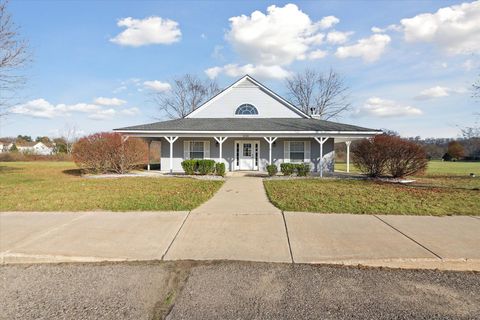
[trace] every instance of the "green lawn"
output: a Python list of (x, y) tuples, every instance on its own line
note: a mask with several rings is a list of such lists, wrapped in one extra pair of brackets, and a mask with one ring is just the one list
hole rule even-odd
[(210, 198), (222, 185), (222, 181), (210, 181), (182, 178), (143, 178), (89, 179), (78, 176), (79, 171), (73, 163), (69, 162), (0, 162), (0, 211), (75, 211), (98, 210), (124, 211), (131, 210), (191, 210)]
[[(283, 210), (292, 211), (302, 211), (334, 213), (383, 214), (442, 215), (480, 215), (480, 163), (450, 162), (431, 161), (426, 175), (418, 177), (411, 177), (417, 182), (407, 185), (376, 182), (370, 180), (320, 179), (292, 180), (270, 180), (264, 182), (269, 198), (275, 205)], [(469, 175), (470, 171), (476, 173), (477, 177), (472, 179)]]

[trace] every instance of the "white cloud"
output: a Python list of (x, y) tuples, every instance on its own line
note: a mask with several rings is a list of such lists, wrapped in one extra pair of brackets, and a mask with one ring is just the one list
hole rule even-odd
[(153, 16), (143, 19), (135, 19), (131, 17), (120, 19), (117, 24), (120, 27), (125, 27), (126, 29), (110, 40), (110, 41), (120, 45), (137, 47), (145, 45), (156, 44), (170, 44), (179, 41), (181, 37), (181, 33), (178, 22), (168, 19), (164, 19), (160, 17)]
[(221, 73), (225, 74), (231, 77), (239, 77), (247, 74), (261, 78), (266, 79), (284, 79), (290, 75), (289, 71), (286, 70), (280, 66), (276, 65), (258, 65), (248, 64), (244, 65), (232, 64), (228, 64), (222, 67), (218, 66), (207, 69), (205, 72), (209, 78), (213, 79), (217, 77)]
[(443, 97), (449, 96), (450, 89), (446, 87), (438, 86), (434, 86), (436, 87), (429, 88), (421, 91), (419, 95), (415, 98), (420, 100), (429, 99)]
[[(70, 116), (74, 113), (82, 113), (87, 114), (88, 119), (99, 120), (108, 119), (117, 114), (117, 112), (114, 108), (104, 109), (98, 104), (79, 103), (75, 104), (57, 104), (55, 105), (42, 98), (31, 100), (24, 104), (12, 108), (12, 113), (23, 115), (35, 118), (44, 118), (49, 119), (57, 117), (61, 117)], [(106, 98), (102, 98), (107, 100), (100, 100), (104, 105), (115, 106), (123, 105), (125, 103), (123, 100), (117, 101)], [(139, 108), (132, 107), (120, 111), (120, 114), (132, 116), (140, 113)], [(101, 98), (97, 98), (96, 101)]]
[(342, 44), (348, 41), (349, 37), (355, 32), (348, 31), (350, 32), (332, 31), (328, 33), (326, 38), (328, 43), (335, 44)]
[(364, 106), (357, 110), (356, 112), (358, 116), (369, 115), (369, 116), (382, 117), (382, 118), (387, 117), (415, 116), (420, 115), (423, 113), (420, 109), (410, 106), (402, 105), (394, 101), (390, 100), (383, 99), (376, 97), (371, 97), (365, 102)]
[(457, 89), (446, 87), (440, 86), (436, 86), (421, 91), (419, 95), (415, 97), (415, 99), (420, 100), (424, 100), (450, 96), (453, 92), (453, 94), (458, 93), (462, 93), (466, 92), (466, 88), (455, 88)]
[(274, 5), (268, 7), (266, 15), (259, 11), (255, 11), (249, 16), (243, 15), (230, 18), (230, 29), (227, 34), (226, 37), (236, 51), (245, 59), (257, 65), (286, 65), (291, 63), (296, 60), (302, 60), (306, 59), (308, 52), (314, 49), (313, 47), (320, 44), (323, 39), (324, 35), (318, 31), (322, 28), (326, 28), (330, 27), (339, 21), (336, 17), (326, 17), (318, 22), (312, 22), (308, 15), (303, 12), (294, 4), (288, 4), (283, 7), (278, 7)]
[(58, 116), (62, 116), (69, 115), (73, 112), (87, 113), (91, 112), (95, 112), (101, 109), (98, 105), (83, 103), (79, 103), (70, 105), (64, 104), (60, 104), (54, 105), (42, 98), (31, 100), (24, 104), (16, 106), (12, 108), (11, 112), (16, 114), (20, 114), (36, 118), (53, 118)]
[(159, 92), (163, 92), (167, 91), (171, 89), (171, 85), (170, 84), (166, 82), (162, 82), (158, 80), (155, 80), (151, 81), (147, 81), (143, 82), (144, 87), (149, 88), (147, 89), (153, 90)]
[(374, 27), (371, 28), (371, 31), (374, 33), (384, 33), (390, 31), (402, 31), (402, 27), (398, 25), (392, 24), (384, 28)]
[(224, 58), (222, 52), (224, 48), (222, 45), (215, 45), (214, 49), (211, 55), (213, 59), (223, 60)]
[(462, 62), (462, 66), (466, 71), (470, 71), (476, 68), (480, 65), (480, 62), (477, 62), (471, 59), (467, 59), (463, 64)]
[(308, 59), (310, 60), (314, 60), (323, 58), (327, 55), (327, 51), (322, 50), (318, 49), (313, 51), (308, 54)]
[(120, 113), (127, 116), (134, 116), (140, 114), (140, 109), (135, 107), (131, 107), (133, 108), (129, 108), (121, 110)]
[(117, 98), (113, 98), (99, 97), (95, 99), (94, 98), (94, 103), (98, 105), (107, 106), (120, 106), (125, 104), (126, 102), (127, 101), (123, 100)]
[(122, 85), (118, 87), (113, 90), (112, 93), (116, 94), (126, 90), (127, 88), (127, 86), (123, 85)]
[(379, 59), (385, 50), (388, 45), (391, 41), (391, 39), (388, 35), (382, 34), (374, 34), (368, 38), (364, 38), (357, 41), (357, 43), (353, 45), (347, 46), (338, 47), (335, 55), (339, 58), (357, 57), (361, 57), (364, 61), (369, 62), (373, 62)]
[(404, 37), (407, 42), (428, 42), (436, 44), (450, 54), (461, 54), (480, 53), (480, 1), (440, 8), (436, 13), (424, 13), (411, 18), (401, 20), (401, 24), (404, 29)]
[(104, 120), (112, 118), (116, 113), (116, 112), (113, 108), (109, 108), (111, 109), (99, 110), (97, 111), (92, 114), (89, 115), (88, 118), (94, 120)]
[(319, 28), (322, 29), (326, 29), (330, 28), (336, 24), (340, 22), (340, 21), (337, 17), (333, 16), (325, 16), (327, 17), (323, 17), (318, 23)]
[(12, 108), (12, 113), (26, 115), (37, 118), (53, 118), (56, 114), (56, 108), (46, 100), (40, 98), (38, 99), (32, 100), (24, 104)]

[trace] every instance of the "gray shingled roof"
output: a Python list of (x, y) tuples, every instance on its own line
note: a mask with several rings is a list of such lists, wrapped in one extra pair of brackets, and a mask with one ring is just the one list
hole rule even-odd
[(360, 132), (367, 131), (371, 132), (380, 130), (365, 128), (348, 124), (344, 124), (323, 120), (299, 118), (185, 118), (179, 119), (152, 123), (115, 129), (115, 131), (197, 131), (201, 132), (208, 131), (294, 131), (350, 131)]

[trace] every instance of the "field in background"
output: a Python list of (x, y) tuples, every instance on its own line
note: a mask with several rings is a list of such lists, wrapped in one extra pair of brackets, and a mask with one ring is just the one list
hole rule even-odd
[(0, 211), (76, 211), (99, 210), (123, 211), (158, 210), (191, 210), (207, 200), (222, 186), (222, 181), (209, 181), (184, 178), (116, 178), (88, 179), (79, 176), (80, 172), (72, 162), (39, 162), (0, 162)]
[[(433, 161), (429, 161), (427, 170), (426, 175), (446, 175), (450, 176), (455, 175), (455, 176), (462, 175), (469, 175), (470, 173), (474, 173), (478, 176), (480, 176), (480, 162), (450, 162), (434, 160)], [(335, 162), (335, 171), (344, 172), (346, 171), (346, 162)], [(350, 162), (350, 172), (359, 172), (359, 170)]]

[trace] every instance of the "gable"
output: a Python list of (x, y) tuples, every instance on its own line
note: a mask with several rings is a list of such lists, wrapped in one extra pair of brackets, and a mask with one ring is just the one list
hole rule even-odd
[[(259, 118), (306, 118), (306, 115), (283, 99), (247, 75), (198, 108), (186, 117), (189, 118), (236, 118), (240, 117)], [(236, 114), (237, 108), (246, 104), (255, 107), (259, 114), (240, 115)]]

